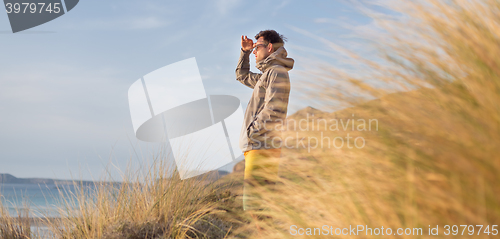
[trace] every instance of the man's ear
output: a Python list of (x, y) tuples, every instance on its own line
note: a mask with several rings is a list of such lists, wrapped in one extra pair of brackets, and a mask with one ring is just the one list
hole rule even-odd
[(269, 43), (267, 47), (267, 51), (270, 53), (273, 53), (274, 51), (273, 44), (271, 43)]

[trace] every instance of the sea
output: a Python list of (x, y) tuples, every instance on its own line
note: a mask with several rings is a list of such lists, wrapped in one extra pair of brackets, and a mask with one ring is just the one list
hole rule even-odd
[[(74, 196), (80, 188), (73, 185), (47, 184), (37, 184), (31, 183), (27, 184), (19, 183), (0, 183), (0, 199), (4, 208), (11, 217), (27, 217), (36, 219), (43, 218), (60, 218), (68, 215), (68, 211), (77, 208), (78, 204)], [(55, 238), (48, 225), (35, 223), (31, 225), (31, 231), (35, 238)], [(85, 186), (84, 188), (88, 193), (92, 191), (92, 186)], [(72, 203), (64, 203), (68, 201)]]
[(68, 204), (63, 202), (73, 200), (71, 195), (75, 195), (76, 189), (75, 185), (45, 184), (40, 184), (4, 183), (0, 183), (0, 199), (5, 210), (6, 209), (9, 215), (14, 217), (21, 216), (28, 216), (34, 218), (48, 217), (53, 218), (62, 217), (66, 215), (68, 209), (74, 209), (71, 207), (68, 208)]

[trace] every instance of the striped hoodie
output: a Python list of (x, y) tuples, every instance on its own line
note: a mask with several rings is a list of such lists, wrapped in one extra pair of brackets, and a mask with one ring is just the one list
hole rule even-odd
[(258, 62), (256, 66), (262, 73), (254, 73), (250, 71), (249, 56), (252, 51), (245, 51), (241, 49), (240, 56), (236, 70), (236, 79), (243, 84), (253, 89), (253, 93), (246, 109), (244, 120), (240, 135), (239, 144), (240, 149), (244, 152), (251, 150), (260, 149), (280, 148), (282, 143), (281, 138), (281, 127), (286, 119), (290, 88), (290, 82), (288, 73), (293, 67), (295, 61), (291, 58), (287, 58), (287, 53), (284, 47), (280, 47), (265, 59)]

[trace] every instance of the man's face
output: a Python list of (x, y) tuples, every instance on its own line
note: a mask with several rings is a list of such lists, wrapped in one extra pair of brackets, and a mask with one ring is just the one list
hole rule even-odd
[(267, 58), (271, 53), (269, 49), (271, 45), (269, 45), (265, 42), (263, 37), (259, 37), (256, 43), (254, 43), (254, 49), (253, 53), (255, 54), (256, 58), (256, 62), (258, 62), (262, 60)]

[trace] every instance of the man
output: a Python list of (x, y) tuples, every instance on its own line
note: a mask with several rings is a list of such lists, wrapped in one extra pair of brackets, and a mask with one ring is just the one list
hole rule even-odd
[[(240, 137), (240, 147), (245, 157), (245, 170), (244, 175), (245, 179), (243, 201), (244, 210), (250, 209), (256, 202), (252, 198), (250, 191), (255, 188), (252, 186), (273, 183), (277, 177), (282, 144), (280, 130), (286, 118), (290, 87), (288, 71), (293, 68), (294, 60), (287, 57), (287, 53), (284, 47), (284, 37), (273, 30), (264, 30), (255, 35), (256, 44), (246, 36), (241, 37), (241, 51), (239, 60), (236, 70), (236, 79), (254, 90), (246, 110)], [(252, 50), (255, 55), (256, 66), (262, 73), (254, 73), (250, 71), (249, 57)]]

